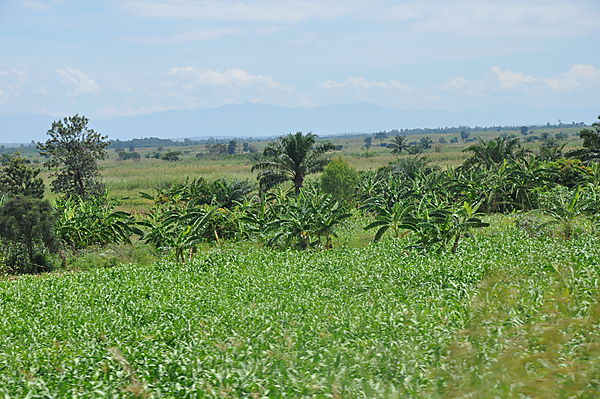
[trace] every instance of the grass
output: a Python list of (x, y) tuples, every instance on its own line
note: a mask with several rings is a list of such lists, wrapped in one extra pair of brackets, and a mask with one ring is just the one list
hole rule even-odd
[[(495, 218), (492, 226), (464, 242), (457, 256), (407, 252), (402, 241), (387, 240), (360, 248), (340, 247), (331, 251), (283, 252), (232, 243), (205, 253), (190, 263), (179, 264), (164, 260), (148, 266), (130, 265), (59, 275), (27, 276), (0, 284), (0, 395), (15, 397), (268, 397), (518, 397), (533, 392), (535, 397), (553, 397), (552, 392), (577, 397), (593, 397), (598, 387), (600, 252), (596, 237), (584, 234), (572, 241), (528, 237), (503, 218)], [(349, 222), (345, 231), (357, 230), (361, 222)], [(340, 242), (348, 241), (352, 235), (341, 231)]]

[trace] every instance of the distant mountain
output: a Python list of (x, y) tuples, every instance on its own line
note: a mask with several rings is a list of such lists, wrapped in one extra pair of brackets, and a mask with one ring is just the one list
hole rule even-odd
[[(504, 106), (497, 109), (474, 109), (466, 111), (400, 110), (367, 104), (291, 108), (271, 105), (249, 103), (208, 109), (175, 110), (137, 116), (122, 117), (111, 119), (92, 119), (89, 126), (114, 139), (127, 139), (137, 137), (183, 138), (187, 137), (204, 138), (219, 136), (236, 137), (269, 137), (297, 131), (312, 132), (322, 135), (378, 131), (405, 128), (457, 126), (524, 125), (542, 124), (547, 122), (556, 123), (559, 118), (564, 122), (594, 122), (599, 109), (538, 109), (519, 106)], [(19, 115), (0, 115), (0, 142), (13, 142), (26, 143), (32, 140), (44, 140), (52, 122), (58, 118), (44, 115), (23, 114)]]

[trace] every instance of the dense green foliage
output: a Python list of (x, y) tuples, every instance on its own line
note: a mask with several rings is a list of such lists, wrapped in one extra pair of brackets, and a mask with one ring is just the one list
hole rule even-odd
[(324, 192), (331, 195), (339, 201), (349, 201), (354, 200), (356, 188), (359, 182), (359, 173), (351, 166), (341, 158), (333, 158), (324, 168), (323, 173), (321, 176), (321, 187)]

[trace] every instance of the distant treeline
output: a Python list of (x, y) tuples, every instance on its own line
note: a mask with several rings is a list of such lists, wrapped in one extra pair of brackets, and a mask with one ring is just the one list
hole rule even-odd
[(491, 126), (487, 127), (477, 126), (472, 127), (468, 126), (449, 127), (431, 128), (398, 129), (394, 129), (387, 131), (374, 132), (374, 134), (384, 134), (388, 136), (405, 135), (441, 134), (448, 134), (466, 132), (477, 132), (500, 131), (508, 131), (519, 130), (523, 127), (530, 129), (540, 128), (553, 129), (568, 128), (583, 127), (588, 126), (583, 122), (574, 122), (570, 123), (565, 123), (538, 125), (516, 126)]

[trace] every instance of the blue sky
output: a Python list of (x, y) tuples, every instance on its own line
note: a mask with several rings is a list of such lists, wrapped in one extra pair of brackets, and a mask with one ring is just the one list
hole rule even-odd
[(109, 118), (175, 109), (209, 108), (229, 104), (252, 102), (294, 107), (361, 103), (365, 102), (406, 110), (475, 110), (481, 107), (592, 108), (600, 106), (600, 0), (462, 1), (328, 0), (313, 1), (235, 0), (72, 1), (68, 0), (30, 1), (0, 0), (0, 114), (40, 113), (50, 115), (84, 114), (93, 118)]

